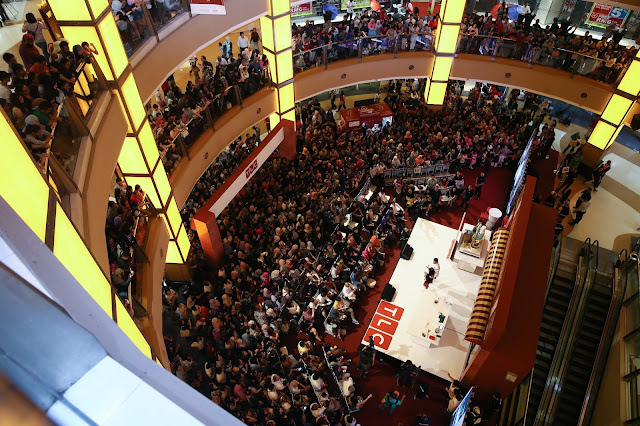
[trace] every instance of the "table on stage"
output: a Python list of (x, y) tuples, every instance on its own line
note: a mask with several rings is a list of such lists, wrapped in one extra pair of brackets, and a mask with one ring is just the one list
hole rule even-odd
[(438, 346), (447, 322), (452, 305), (446, 298), (439, 295), (433, 290), (428, 290), (422, 294), (419, 301), (411, 322), (408, 326), (407, 332), (411, 335), (413, 340), (417, 343), (424, 346)]

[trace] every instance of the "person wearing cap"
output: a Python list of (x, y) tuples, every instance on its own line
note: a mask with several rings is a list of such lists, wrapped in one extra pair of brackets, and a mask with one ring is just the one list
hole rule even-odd
[(406, 395), (403, 395), (401, 399), (399, 391), (394, 391), (386, 394), (383, 398), (379, 406), (379, 411), (383, 411), (387, 408), (389, 408), (389, 415), (392, 415), (397, 407), (401, 405), (404, 400)]

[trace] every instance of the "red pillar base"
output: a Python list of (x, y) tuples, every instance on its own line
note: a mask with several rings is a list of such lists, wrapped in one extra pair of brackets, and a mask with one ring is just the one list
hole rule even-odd
[(297, 154), (296, 149), (296, 145), (297, 137), (294, 123), (289, 120), (282, 120), (283, 124), (284, 136), (284, 140), (280, 144), (278, 148), (279, 155), (283, 158), (291, 161), (295, 158)]
[(208, 262), (215, 267), (222, 265), (224, 258), (224, 250), (217, 221), (215, 214), (211, 213), (205, 222), (194, 218), (192, 222), (192, 227), (198, 234), (203, 251)]

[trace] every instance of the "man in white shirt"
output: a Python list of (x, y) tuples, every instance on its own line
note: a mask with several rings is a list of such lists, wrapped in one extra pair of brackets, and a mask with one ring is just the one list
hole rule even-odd
[(4, 99), (8, 102), (12, 92), (9, 87), (9, 83), (11, 79), (11, 75), (8, 72), (4, 71), (0, 71), (0, 98)]
[(249, 38), (244, 35), (244, 32), (240, 32), (240, 36), (239, 36), (237, 44), (240, 50), (241, 55), (244, 50), (249, 48), (250, 44), (250, 42)]
[(429, 264), (429, 268), (432, 268), (435, 272), (434, 276), (433, 277), (434, 281), (439, 275), (440, 269), (440, 265), (438, 259), (439, 258), (435, 258), (434, 257), (433, 262), (430, 266)]
[(353, 18), (354, 8), (355, 5), (353, 0), (349, 0), (346, 4), (347, 12), (347, 18), (350, 22)]
[(518, 25), (522, 25), (524, 21), (525, 16), (531, 14), (531, 10), (528, 3), (525, 3), (523, 7), (522, 5), (519, 9), (518, 21)]

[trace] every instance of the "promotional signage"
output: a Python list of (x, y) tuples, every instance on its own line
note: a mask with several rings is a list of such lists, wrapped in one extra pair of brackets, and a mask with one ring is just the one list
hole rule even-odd
[[(371, 0), (353, 0), (354, 4), (354, 9), (368, 8), (371, 4)], [(347, 5), (348, 0), (341, 0), (341, 10), (346, 11), (347, 7), (346, 5)]]
[(462, 426), (464, 423), (465, 416), (467, 412), (468, 407), (472, 394), (473, 386), (468, 392), (454, 412), (452, 416), (452, 420), (451, 421), (450, 426)]
[(618, 29), (622, 28), (627, 17), (629, 16), (630, 10), (608, 4), (594, 3), (587, 19), (586, 24), (598, 27), (607, 28), (611, 23), (615, 24), (617, 30)]
[(378, 306), (371, 322), (364, 336), (363, 340), (368, 342), (370, 336), (373, 337), (375, 347), (382, 350), (387, 350), (397, 329), (399, 322), (403, 315), (404, 309), (391, 303), (382, 300)]
[(312, 3), (310, 2), (306, 2), (308, 3), (301, 3), (294, 5), (291, 6), (291, 11), (292, 17), (298, 17), (312, 15), (313, 13)]
[(226, 15), (226, 10), (224, 4), (224, 0), (191, 0), (191, 10), (192, 14), (209, 14)]

